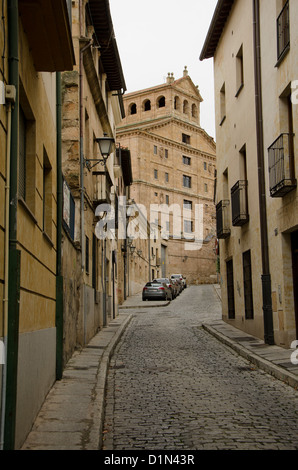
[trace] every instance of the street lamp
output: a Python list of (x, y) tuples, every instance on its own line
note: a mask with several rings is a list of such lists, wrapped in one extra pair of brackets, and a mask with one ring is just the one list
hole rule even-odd
[(109, 137), (105, 134), (104, 133), (104, 137), (97, 138), (95, 139), (98, 144), (104, 161), (106, 161), (112, 151), (113, 143), (114, 145), (115, 141), (113, 137)]
[[(101, 154), (103, 158), (102, 159), (98, 158), (94, 159), (85, 159), (85, 166), (89, 169), (93, 168), (93, 167), (99, 163), (100, 163), (105, 166), (108, 158), (110, 154), (112, 151), (115, 141), (113, 137), (108, 137), (105, 133), (104, 136), (99, 138), (95, 138), (95, 140), (98, 144), (100, 149)], [(97, 162), (92, 165), (91, 166), (90, 161)]]

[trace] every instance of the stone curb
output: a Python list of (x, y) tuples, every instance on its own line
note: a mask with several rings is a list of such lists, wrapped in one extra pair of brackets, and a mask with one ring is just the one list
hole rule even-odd
[(172, 302), (170, 301), (166, 302), (168, 303), (161, 304), (157, 304), (149, 305), (149, 301), (146, 305), (141, 304), (143, 305), (138, 304), (134, 305), (128, 305), (124, 306), (122, 305), (118, 307), (119, 310), (126, 309), (133, 309), (146, 308), (150, 308), (163, 307), (167, 306)]
[(92, 409), (93, 425), (90, 431), (88, 442), (86, 445), (85, 450), (100, 450), (102, 445), (102, 437), (104, 418), (105, 402), (104, 404), (108, 369), (110, 360), (110, 359), (117, 345), (125, 331), (133, 316), (129, 315), (120, 326), (115, 335), (105, 350), (101, 358), (97, 374), (97, 382), (94, 391), (94, 397), (92, 405)]
[(224, 344), (228, 346), (238, 353), (238, 354), (269, 374), (291, 386), (296, 389), (298, 388), (298, 377), (290, 372), (281, 367), (271, 363), (271, 362), (255, 354), (243, 346), (236, 342), (219, 332), (214, 328), (206, 324), (201, 325), (207, 332), (211, 334), (219, 340)]

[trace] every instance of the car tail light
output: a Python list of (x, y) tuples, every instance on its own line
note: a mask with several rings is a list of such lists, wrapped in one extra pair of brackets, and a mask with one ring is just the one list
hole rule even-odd
[(146, 286), (145, 288), (144, 286), (143, 291), (147, 290)]
[(159, 290), (165, 290), (165, 288), (163, 287), (159, 287)]

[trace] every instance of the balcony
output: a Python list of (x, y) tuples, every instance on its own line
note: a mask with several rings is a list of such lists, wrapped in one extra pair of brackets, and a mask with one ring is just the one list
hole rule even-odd
[(269, 165), (269, 177), (270, 193), (271, 197), (282, 197), (297, 187), (297, 182), (295, 178), (294, 157), (293, 134), (288, 134), (284, 133), (279, 136), (268, 149)]
[(232, 187), (231, 192), (232, 214), (232, 226), (241, 226), (245, 224), (249, 221), (248, 207), (247, 192), (247, 180), (240, 180)]
[(281, 60), (288, 50), (290, 46), (290, 32), (289, 9), (289, 1), (287, 1), (277, 19), (277, 54), (278, 60)]
[(217, 238), (221, 239), (225, 239), (229, 237), (230, 235), (229, 211), (230, 201), (228, 200), (222, 200), (217, 204), (216, 209), (216, 216), (217, 234)]

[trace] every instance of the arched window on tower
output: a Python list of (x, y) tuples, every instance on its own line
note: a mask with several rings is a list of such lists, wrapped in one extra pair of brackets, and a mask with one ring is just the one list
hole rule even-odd
[(198, 116), (198, 110), (196, 105), (194, 104), (192, 104), (192, 117), (197, 118)]
[(135, 103), (131, 103), (133, 104), (130, 104), (129, 109), (129, 114), (132, 115), (136, 114), (137, 112), (137, 107)]
[(183, 105), (183, 113), (188, 114), (189, 112), (189, 104), (187, 100), (184, 100)]
[(174, 109), (176, 110), (180, 110), (180, 100), (178, 96), (175, 96), (174, 101)]
[(157, 100), (157, 104), (158, 108), (166, 107), (165, 106), (165, 97), (163, 96), (161, 97)]
[(148, 111), (151, 110), (151, 103), (149, 99), (145, 101), (143, 105), (143, 107), (144, 111)]

